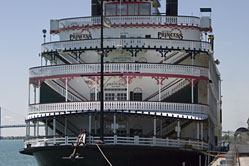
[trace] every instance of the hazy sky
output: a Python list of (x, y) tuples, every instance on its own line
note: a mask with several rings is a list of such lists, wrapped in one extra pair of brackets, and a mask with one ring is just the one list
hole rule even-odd
[[(23, 123), (28, 111), (28, 69), (33, 66), (37, 66), (41, 63), (38, 55), (40, 51), (40, 45), (43, 41), (41, 30), (45, 28), (49, 31), (49, 19), (58, 19), (68, 17), (90, 16), (90, 0), (21, 0), (5, 0), (0, 3), (0, 62), (0, 104), (3, 108), (2, 124)], [(212, 7), (212, 22), (215, 38), (215, 58), (219, 59), (221, 63), (219, 67), (222, 77), (223, 115), (223, 130), (234, 130), (241, 126), (245, 126), (249, 115), (249, 28), (249, 0), (179, 0), (179, 15), (189, 15), (200, 16), (199, 8), (204, 7)], [(3, 135), (25, 135), (24, 129), (3, 129)], [(161, 0), (163, 6), (162, 10), (165, 10), (165, 0)]]

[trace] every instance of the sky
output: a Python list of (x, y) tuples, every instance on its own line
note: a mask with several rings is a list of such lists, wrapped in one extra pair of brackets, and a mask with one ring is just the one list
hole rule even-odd
[[(42, 29), (47, 29), (49, 32), (49, 20), (62, 18), (90, 16), (91, 12), (90, 0), (23, 0), (5, 0), (0, 3), (0, 74), (0, 105), (2, 108), (2, 124), (23, 124), (28, 111), (28, 68), (40, 65), (40, 59), (38, 55), (41, 49), (41, 43), (43, 42)], [(179, 0), (179, 15), (200, 16), (199, 9), (208, 7), (212, 8), (212, 20), (213, 32), (215, 36), (215, 59), (219, 59), (221, 63), (218, 67), (220, 71), (222, 80), (223, 120), (223, 130), (234, 130), (242, 126), (246, 127), (249, 114), (249, 28), (249, 1), (245, 0)], [(4, 129), (1, 133), (5, 136), (25, 135), (25, 129)], [(165, 0), (161, 0), (162, 6), (162, 12), (165, 12)]]

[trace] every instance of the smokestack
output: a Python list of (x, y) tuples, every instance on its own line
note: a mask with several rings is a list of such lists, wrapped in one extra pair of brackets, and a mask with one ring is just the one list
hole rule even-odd
[(100, 16), (101, 15), (100, 10), (100, 5), (98, 1), (99, 0), (92, 0), (91, 6), (92, 5), (91, 7), (92, 11), (91, 10), (92, 16)]
[(178, 0), (166, 0), (166, 15), (169, 16), (178, 16)]

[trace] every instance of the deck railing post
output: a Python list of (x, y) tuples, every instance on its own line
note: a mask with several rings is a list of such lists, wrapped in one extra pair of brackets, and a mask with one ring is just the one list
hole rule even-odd
[(37, 85), (33, 84), (34, 92), (34, 104), (36, 104), (36, 86)]
[(45, 135), (47, 138), (48, 134), (48, 120), (46, 120), (45, 125)]
[(197, 140), (201, 139), (200, 138), (200, 126), (199, 122), (196, 122), (197, 132)]
[(137, 145), (139, 144), (139, 136), (134, 136), (134, 144)]
[(91, 114), (89, 114), (88, 121), (88, 129), (89, 137), (91, 134), (91, 132), (92, 128), (91, 130), (92, 122), (92, 118)]
[(65, 145), (68, 145), (68, 136), (65, 136)]
[(36, 121), (34, 121), (33, 124), (34, 128), (33, 126), (34, 130), (34, 136), (35, 138), (37, 133), (36, 128)]
[(39, 137), (39, 121), (37, 121), (37, 137)]
[[(26, 139), (28, 137), (28, 122), (26, 122)], [(1, 118), (1, 108), (0, 108), (0, 118)], [(1, 131), (0, 131), (0, 140), (1, 140)], [(1, 126), (1, 119), (0, 119), (0, 126)], [(0, 129), (0, 130), (2, 130)]]
[(153, 145), (156, 146), (156, 136), (153, 136)]
[(154, 116), (154, 121), (153, 128), (154, 138), (156, 135), (156, 116)]
[(117, 135), (114, 135), (114, 144), (117, 144)]
[(126, 91), (127, 95), (126, 93), (127, 101), (129, 100), (129, 77), (127, 75), (126, 80), (126, 87), (127, 85), (126, 89), (127, 87), (127, 93)]
[(65, 100), (67, 103), (68, 99), (68, 78), (66, 78), (65, 81), (65, 91), (66, 89)]
[(200, 130), (201, 134), (201, 138), (200, 138), (203, 142), (203, 122), (201, 122), (200, 126), (201, 124), (201, 132)]
[(116, 124), (117, 126), (116, 121), (116, 114), (114, 112), (113, 119), (113, 132), (115, 136), (116, 134)]
[(66, 116), (64, 120), (65, 120), (64, 124), (65, 122), (64, 127), (64, 134), (66, 137), (67, 133), (67, 125), (68, 121), (67, 123), (67, 118)]
[(54, 116), (53, 121), (53, 143), (56, 144), (56, 120)]

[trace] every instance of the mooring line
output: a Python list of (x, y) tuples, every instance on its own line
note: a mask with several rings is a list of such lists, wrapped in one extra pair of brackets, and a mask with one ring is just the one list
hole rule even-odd
[(108, 163), (110, 166), (112, 166), (112, 165), (105, 155), (97, 143), (96, 145), (101, 153), (102, 155)]

